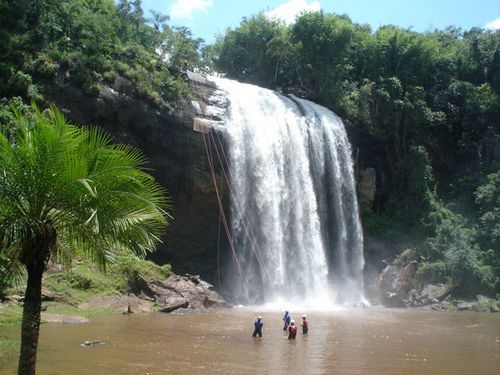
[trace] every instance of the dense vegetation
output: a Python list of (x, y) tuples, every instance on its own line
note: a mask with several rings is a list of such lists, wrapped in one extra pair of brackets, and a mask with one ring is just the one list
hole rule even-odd
[(369, 26), (353, 23), (348, 17), (318, 12), (302, 15), (290, 26), (267, 18), (262, 14), (243, 20), (239, 26), (226, 32), (209, 50), (214, 69), (224, 72), (228, 77), (308, 98), (322, 104), (382, 139), (386, 146), (392, 177), (390, 197), (376, 214), (364, 218), (367, 231), (379, 231), (382, 236), (391, 235), (401, 247), (414, 246), (420, 263), (420, 279), (429, 282), (447, 282), (462, 294), (499, 291), (500, 251), (500, 32), (475, 29), (464, 31), (452, 27), (442, 30), (420, 33), (390, 25), (372, 31)]
[(0, 96), (21, 96), (37, 100), (43, 99), (43, 80), (53, 78), (57, 75), (67, 81), (81, 85), (87, 95), (97, 95), (99, 83), (113, 83), (120, 75), (132, 80), (136, 95), (160, 105), (168, 105), (176, 99), (179, 94), (190, 95), (187, 83), (179, 69), (189, 64), (198, 64), (202, 40), (192, 38), (190, 30), (184, 27), (171, 27), (167, 26), (168, 17), (154, 11), (149, 19), (143, 14), (140, 0), (121, 0), (116, 3), (112, 0), (46, 0), (42, 1), (20, 0), (0, 0), (0, 79)]
[(500, 171), (500, 32), (475, 28), (465, 31), (453, 27), (422, 33), (390, 25), (372, 31), (369, 26), (354, 23), (348, 17), (319, 12), (302, 14), (293, 25), (285, 25), (260, 14), (243, 20), (239, 26), (220, 36), (214, 45), (205, 46), (202, 40), (193, 38), (188, 27), (169, 27), (167, 16), (152, 12), (149, 18), (142, 12), (140, 0), (64, 0), (58, 1), (0, 0), (0, 97), (21, 96), (28, 99), (43, 100), (43, 82), (56, 77), (80, 85), (88, 95), (97, 95), (100, 83), (111, 84), (122, 75), (131, 80), (137, 96), (163, 106), (169, 106), (178, 95), (190, 95), (182, 70), (187, 67), (197, 70), (215, 70), (232, 78), (308, 98), (324, 105), (380, 138), (386, 146), (391, 176), (389, 199), (378, 205), (375, 213), (366, 215), (363, 220), (366, 230), (395, 244), (394, 255), (410, 246), (417, 251), (412, 252), (420, 263), (419, 278), (423, 282), (448, 282), (458, 294), (499, 293), (500, 259)]

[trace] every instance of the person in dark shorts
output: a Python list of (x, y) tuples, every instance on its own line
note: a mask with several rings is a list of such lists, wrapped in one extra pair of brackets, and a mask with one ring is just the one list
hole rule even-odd
[(252, 335), (252, 337), (256, 337), (257, 335), (260, 337), (262, 337), (262, 330), (263, 326), (262, 317), (260, 316), (259, 315), (254, 323), (254, 331)]

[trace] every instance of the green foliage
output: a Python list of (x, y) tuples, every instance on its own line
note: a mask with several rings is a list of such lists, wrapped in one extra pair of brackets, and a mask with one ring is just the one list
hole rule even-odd
[(52, 257), (67, 261), (76, 255), (88, 256), (103, 265), (114, 258), (118, 251), (133, 251), (140, 255), (153, 250), (166, 222), (166, 214), (163, 210), (168, 204), (161, 189), (152, 178), (141, 169), (146, 160), (140, 152), (127, 146), (111, 145), (110, 138), (97, 128), (78, 128), (68, 124), (61, 113), (55, 107), (42, 114), (35, 106), (32, 115), (24, 116), (20, 109), (13, 107), (12, 111), (17, 127), (14, 135), (8, 138), (2, 133), (0, 137), (0, 231), (1, 254), (25, 264), (28, 251), (37, 250), (30, 247), (31, 238), (45, 238), (48, 232), (57, 231), (57, 242), (51, 245), (50, 252)]
[(168, 17), (156, 12), (151, 20), (146, 19), (141, 8), (141, 1), (120, 0), (117, 4), (112, 0), (95, 1), (69, 0), (60, 1), (48, 0), (33, 3), (24, 1), (3, 4), (0, 19), (0, 95), (8, 97), (17, 95), (38, 100), (43, 98), (32, 84), (59, 74), (82, 87), (85, 94), (95, 96), (99, 94), (99, 83), (104, 79), (109, 83), (113, 83), (118, 73), (125, 73), (132, 81), (138, 95), (159, 105), (168, 106), (179, 95), (189, 96), (190, 91), (180, 70), (202, 68), (201, 56), (204, 40), (193, 38), (191, 31), (185, 27), (168, 27)]
[[(484, 184), (478, 187), (475, 193), (475, 201), (479, 208), (480, 235), (484, 245), (497, 251), (497, 255), (500, 259), (500, 176), (500, 171), (487, 175), (487, 182)], [(499, 266), (500, 262), (496, 264)]]
[(119, 275), (123, 275), (122, 280), (118, 285), (121, 290), (122, 290), (135, 282), (139, 277), (151, 280), (162, 280), (167, 278), (171, 272), (171, 268), (169, 264), (161, 266), (147, 260), (139, 259), (135, 257), (127, 256), (129, 257), (121, 257), (117, 263), (112, 266), (111, 272), (116, 273)]
[(433, 198), (431, 202), (432, 207), (428, 224), (434, 229), (434, 233), (420, 250), (422, 264), (418, 270), (417, 279), (424, 280), (428, 282), (446, 282), (454, 288), (456, 293), (470, 297), (477, 293), (492, 293), (498, 286), (499, 281), (494, 269), (487, 261), (477, 242), (477, 230), (473, 227), (460, 215), (445, 207), (438, 199)]
[(14, 305), (3, 305), (0, 309), (0, 371), (2, 371), (8, 362), (9, 362), (18, 356), (19, 352), (19, 342), (5, 335), (8, 328), (20, 325), (22, 316), (20, 308)]
[(82, 261), (63, 272), (47, 274), (44, 278), (44, 287), (58, 294), (70, 304), (77, 304), (83, 302), (96, 295), (109, 295), (121, 292), (126, 292), (139, 277), (151, 280), (165, 280), (170, 274), (171, 270), (170, 265), (159, 266), (150, 261), (139, 258), (135, 256), (125, 255), (119, 257), (115, 263), (111, 264), (105, 272), (97, 268), (92, 264), (87, 261)]

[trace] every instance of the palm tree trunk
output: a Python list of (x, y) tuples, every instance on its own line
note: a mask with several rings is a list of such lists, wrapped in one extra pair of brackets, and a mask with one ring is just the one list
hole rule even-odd
[(21, 335), (21, 347), (18, 368), (18, 375), (30, 375), (35, 374), (37, 349), (38, 343), (40, 323), (41, 303), (41, 295), (42, 277), (45, 266), (44, 264), (37, 264), (36, 266), (28, 267), (28, 278), (23, 310), (23, 315)]

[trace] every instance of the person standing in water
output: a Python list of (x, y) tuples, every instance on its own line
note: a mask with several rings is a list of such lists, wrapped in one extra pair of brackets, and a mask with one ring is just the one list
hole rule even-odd
[(288, 328), (288, 330), (289, 334), (288, 339), (295, 339), (296, 337), (297, 332), (297, 328), (295, 324), (295, 321), (292, 319)]
[(261, 336), (262, 338), (262, 330), (263, 326), (262, 317), (260, 316), (259, 315), (254, 323), (254, 331), (252, 335), (252, 337), (256, 337), (258, 334), (260, 338)]
[(285, 311), (285, 314), (283, 318), (284, 324), (283, 330), (285, 331), (287, 330), (291, 320), (291, 316), (290, 316), (288, 311)]
[(301, 327), (302, 325), (302, 330), (303, 334), (307, 334), (308, 332), (308, 322), (306, 318), (306, 315), (303, 315), (302, 318), (302, 322)]

